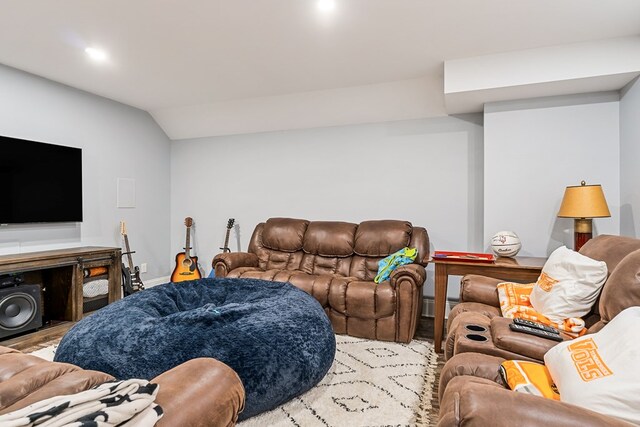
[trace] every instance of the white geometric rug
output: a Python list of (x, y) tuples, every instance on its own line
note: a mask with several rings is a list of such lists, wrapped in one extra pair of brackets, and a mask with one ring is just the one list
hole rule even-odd
[(55, 352), (58, 346), (59, 345), (55, 344), (29, 353), (30, 354), (41, 358), (52, 362), (55, 355)]
[(240, 427), (291, 426), (314, 427), (412, 425), (428, 425), (437, 361), (437, 356), (430, 342), (414, 340), (409, 344), (394, 343), (361, 339), (347, 336), (336, 335), (337, 349), (334, 363), (325, 377), (319, 384), (304, 394), (271, 411), (264, 413), (238, 424)]
[[(410, 344), (375, 341), (340, 335), (336, 335), (337, 348), (334, 362), (327, 374), (319, 384), (304, 394), (271, 411), (259, 415), (237, 424), (241, 427), (336, 427), (385, 426), (394, 425), (425, 426), (430, 424), (429, 414), (437, 364), (437, 357), (432, 344), (426, 341), (413, 340)], [(53, 360), (57, 344), (29, 353), (47, 360)]]

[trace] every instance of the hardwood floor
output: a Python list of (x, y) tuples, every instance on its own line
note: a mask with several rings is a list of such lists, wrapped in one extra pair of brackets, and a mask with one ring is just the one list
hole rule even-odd
[(434, 318), (428, 317), (421, 317), (420, 322), (416, 331), (416, 338), (434, 340)]

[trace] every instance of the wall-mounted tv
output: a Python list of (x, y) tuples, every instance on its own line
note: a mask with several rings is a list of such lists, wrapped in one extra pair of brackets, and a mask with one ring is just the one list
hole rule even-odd
[(0, 224), (56, 222), (79, 222), (83, 220), (82, 202), (82, 150), (78, 148), (68, 147), (8, 137), (0, 136)]

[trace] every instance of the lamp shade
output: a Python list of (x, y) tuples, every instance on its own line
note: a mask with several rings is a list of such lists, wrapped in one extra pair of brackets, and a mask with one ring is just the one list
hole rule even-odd
[(558, 213), (558, 217), (576, 218), (586, 218), (609, 217), (611, 216), (601, 185), (586, 185), (584, 181), (578, 186), (568, 186), (565, 191), (563, 199)]

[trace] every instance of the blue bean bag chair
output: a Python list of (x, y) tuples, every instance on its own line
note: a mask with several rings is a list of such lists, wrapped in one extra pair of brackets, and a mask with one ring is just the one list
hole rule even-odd
[(63, 338), (56, 352), (55, 360), (74, 364), (83, 368), (106, 372), (119, 379), (136, 378), (150, 379), (188, 360), (199, 357), (210, 357), (220, 360), (235, 370), (244, 384), (246, 395), (245, 409), (240, 415), (241, 420), (274, 408), (311, 388), (322, 379), (332, 364), (335, 353), (335, 338), (329, 319), (316, 299), (291, 284), (251, 279), (206, 278), (194, 281), (160, 285), (129, 296), (102, 309), (78, 322)]

